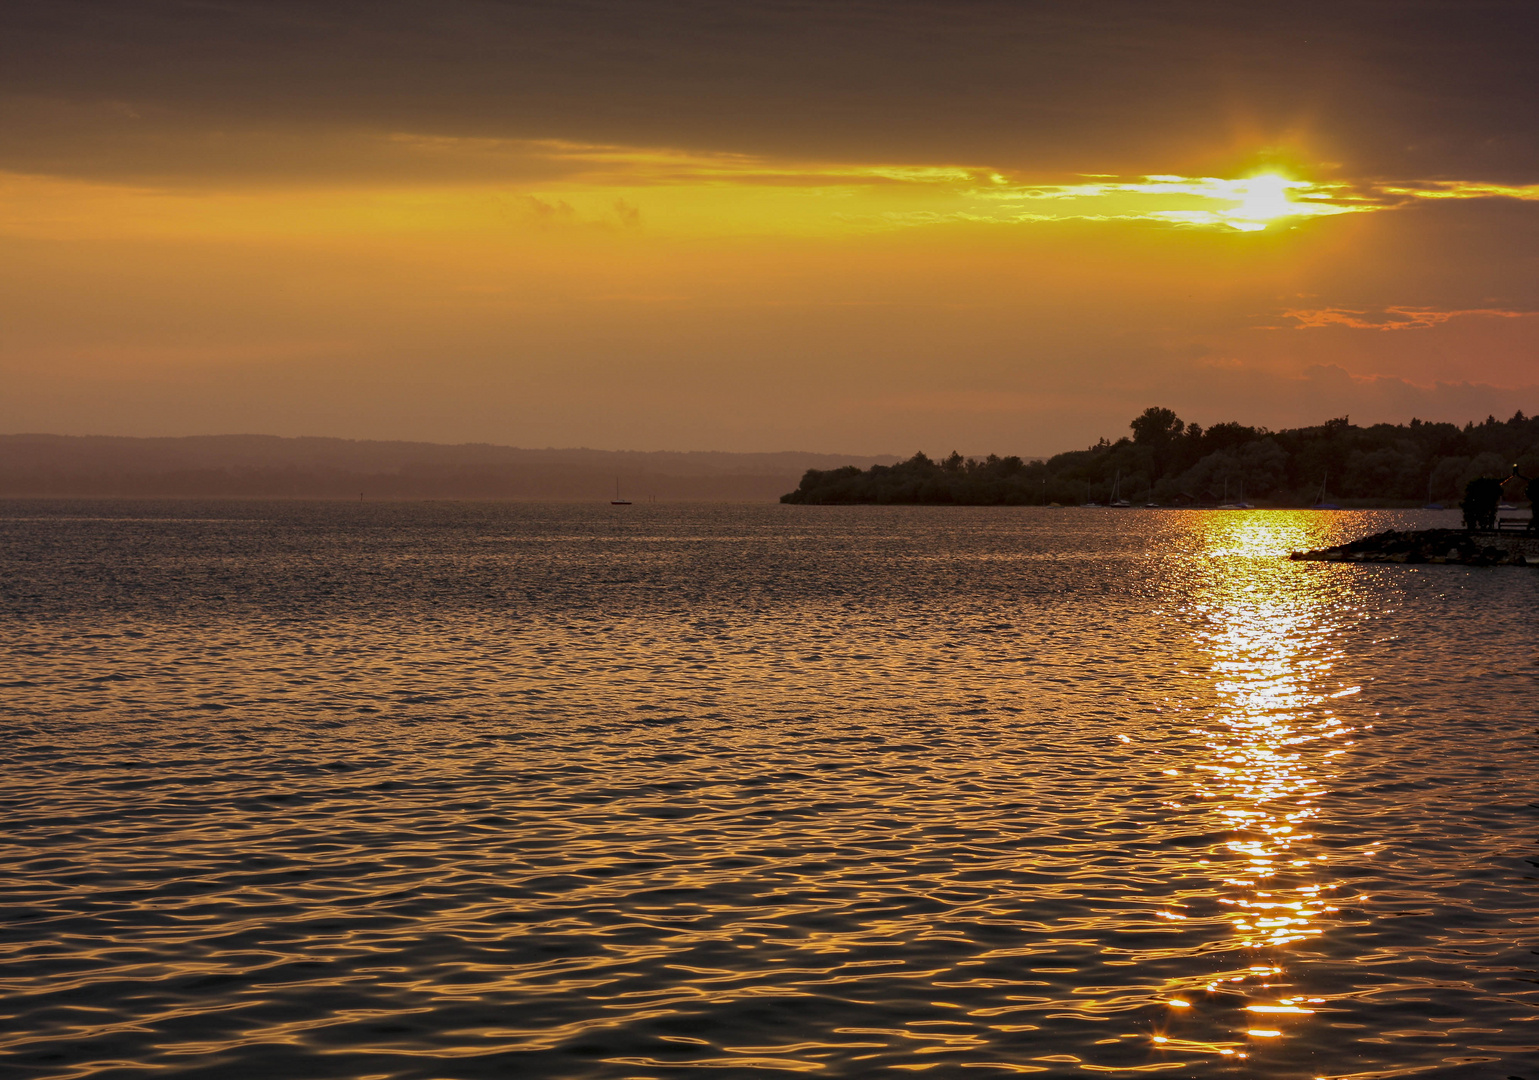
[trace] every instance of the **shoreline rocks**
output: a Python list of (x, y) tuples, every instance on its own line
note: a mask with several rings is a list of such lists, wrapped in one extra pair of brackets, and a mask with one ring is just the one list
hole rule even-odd
[(1433, 529), (1414, 531), (1389, 530), (1333, 547), (1310, 551), (1295, 551), (1289, 556), (1291, 560), (1450, 564), (1474, 566), (1516, 565), (1539, 565), (1539, 539), (1526, 535), (1503, 536), (1495, 533), (1473, 533), (1458, 529)]

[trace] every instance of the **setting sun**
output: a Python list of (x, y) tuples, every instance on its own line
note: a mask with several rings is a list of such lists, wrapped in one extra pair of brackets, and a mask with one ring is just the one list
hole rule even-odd
[(1290, 190), (1309, 187), (1308, 183), (1288, 179), (1276, 174), (1264, 174), (1233, 183), (1234, 194), (1241, 200), (1238, 206), (1226, 214), (1234, 227), (1249, 231), (1263, 229), (1269, 221), (1299, 213), (1302, 208), (1290, 198)]

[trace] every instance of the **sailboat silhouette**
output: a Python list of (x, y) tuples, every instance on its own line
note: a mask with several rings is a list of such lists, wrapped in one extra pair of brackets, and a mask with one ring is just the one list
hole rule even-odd
[(1328, 472), (1323, 475), (1321, 488), (1317, 500), (1311, 509), (1324, 510), (1338, 510), (1342, 508), (1338, 504), (1332, 503), (1326, 501), (1326, 485), (1328, 478)]
[(1217, 508), (1222, 509), (1253, 509), (1254, 505), (1244, 501), (1243, 478), (1239, 480), (1240, 494), (1236, 501), (1230, 502), (1228, 496), (1228, 477), (1225, 478), (1223, 500)]
[(1125, 508), (1131, 505), (1126, 499), (1122, 498), (1120, 490), (1120, 469), (1116, 474), (1110, 500), (1107, 505), (1111, 507)]

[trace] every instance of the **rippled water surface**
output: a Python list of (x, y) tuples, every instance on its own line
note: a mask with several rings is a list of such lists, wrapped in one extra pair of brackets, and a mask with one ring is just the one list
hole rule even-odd
[(1392, 525), (1442, 524), (1437, 515), (1015, 509), (0, 502), (0, 703), (0, 1073), (33, 1078), (625, 1078), (1153, 1073), (1184, 1077), (1539, 1077), (1539, 891), (1534, 870), (1539, 573), (1521, 568), (1293, 563), (1280, 556)]

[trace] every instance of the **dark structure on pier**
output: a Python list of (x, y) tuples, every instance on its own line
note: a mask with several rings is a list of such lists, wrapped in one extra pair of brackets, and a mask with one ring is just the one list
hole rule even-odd
[(1492, 531), (1496, 529), (1498, 511), (1503, 495), (1502, 481), (1485, 477), (1472, 480), (1467, 484), (1461, 506), (1465, 528), (1472, 531)]

